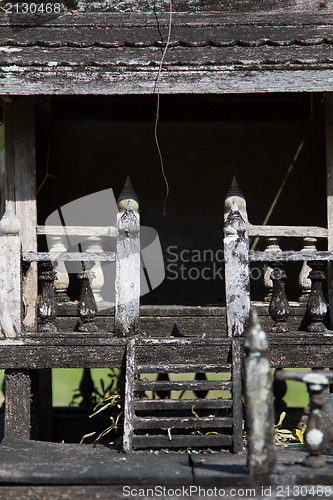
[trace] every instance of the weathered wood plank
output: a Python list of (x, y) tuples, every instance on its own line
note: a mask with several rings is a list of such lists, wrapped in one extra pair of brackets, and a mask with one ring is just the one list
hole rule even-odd
[(327, 238), (328, 232), (327, 228), (312, 226), (273, 226), (251, 225), (248, 229), (249, 236), (268, 237), (302, 237)]
[[(282, 48), (274, 45), (262, 45), (255, 47), (238, 46), (232, 43), (232, 46), (222, 47), (204, 44), (198, 47), (176, 46), (168, 49), (168, 57), (164, 64), (164, 69), (176, 67), (187, 66), (202, 70), (211, 66), (223, 66), (223, 70), (236, 68), (246, 70), (256, 69), (269, 70), (277, 70), (283, 67), (291, 69), (332, 68), (333, 64), (332, 45), (322, 44), (311, 46), (295, 45)], [(93, 58), (95, 70), (109, 70), (112, 66), (116, 71), (121, 69), (130, 71), (134, 69), (146, 69), (150, 66), (156, 67), (159, 63), (160, 53), (160, 47), (144, 48), (105, 48), (93, 47), (89, 50), (70, 47), (51, 49), (35, 46), (24, 48), (14, 48), (9, 61), (7, 52), (0, 50), (1, 71), (3, 75), (9, 74), (15, 68), (29, 68), (34, 72), (47, 72), (49, 67), (53, 67), (64, 70), (69, 68), (84, 71), (85, 66), (90, 66)], [(40, 229), (38, 234), (45, 234), (45, 230)], [(116, 234), (105, 234), (110, 237)]]
[(134, 419), (134, 408), (133, 404), (134, 396), (135, 374), (135, 352), (136, 348), (135, 343), (135, 339), (130, 339), (127, 345), (126, 350), (126, 356), (125, 389), (124, 412), (123, 442), (122, 446), (125, 453), (131, 452), (133, 447), (132, 443)]
[(188, 381), (152, 381), (138, 380), (135, 384), (135, 391), (143, 391), (150, 390), (154, 391), (163, 390), (205, 390), (230, 390), (232, 387), (232, 382), (220, 380), (221, 381), (212, 380), (196, 381), (198, 380)]
[(5, 437), (16, 439), (30, 439), (31, 417), (31, 411), (30, 407), (31, 399), (31, 381), (29, 371), (24, 369), (19, 370), (11, 369), (7, 369), (5, 372), (5, 399), (6, 403), (5, 410), (5, 425), (4, 429)]
[[(34, 27), (22, 30), (13, 30), (12, 28), (2, 27), (1, 32), (2, 45), (11, 45), (17, 47), (40, 46), (58, 48), (67, 46), (80, 48), (95, 47), (111, 48), (116, 47), (141, 47), (160, 46), (165, 43), (162, 37), (166, 37), (168, 31), (167, 26), (161, 26), (162, 36), (157, 27), (146, 27), (134, 26), (121, 28), (105, 26), (100, 27), (90, 26), (72, 27), (68, 26), (65, 31), (62, 27)], [(179, 45), (188, 46), (202, 46), (206, 44), (221, 46), (243, 45), (248, 46), (271, 45), (310, 45), (322, 43), (330, 43), (331, 39), (330, 26), (274, 26), (236, 25), (213, 26), (207, 25), (203, 27), (197, 25), (194, 29), (190, 26), (182, 26), (177, 24), (173, 26), (170, 44), (171, 47)]]
[[(208, 26), (244, 25), (261, 26), (328, 26), (333, 25), (333, 14), (328, 12), (303, 12), (297, 11), (269, 13), (265, 12), (237, 13), (218, 11), (211, 12), (202, 10), (194, 12), (186, 8), (186, 12), (173, 11), (173, 26), (186, 25), (193, 27)], [(77, 27), (86, 26), (101, 27), (105, 26), (116, 27), (157, 27), (156, 15), (150, 9), (144, 12), (132, 12), (127, 14), (116, 12), (99, 12), (79, 11), (74, 17), (70, 11), (54, 16), (44, 16), (32, 14), (18, 14), (14, 16), (4, 16), (0, 14), (0, 26), (15, 28), (30, 26), (43, 26), (50, 29), (54, 27)], [(158, 25), (166, 28), (169, 23), (169, 13), (159, 11), (158, 16)]]
[(119, 235), (117, 239), (116, 260), (115, 304), (115, 332), (117, 336), (124, 337), (136, 334), (138, 332), (140, 312), (140, 223), (133, 209), (129, 206), (120, 217), (117, 226)]
[(232, 427), (233, 425), (233, 419), (225, 417), (176, 417), (134, 417), (134, 429), (151, 429), (174, 428), (192, 428), (196, 429), (203, 428), (214, 428), (221, 427), (219, 428)]
[(280, 262), (278, 261), (287, 262), (301, 262), (305, 260), (312, 261), (333, 261), (333, 251), (319, 251), (315, 252), (303, 251), (249, 251), (249, 258), (250, 262)]
[[(160, 90), (160, 94), (194, 94), (211, 93), (220, 94), (262, 92), (324, 92), (333, 90), (333, 70), (325, 64), (318, 64), (315, 60), (313, 64), (303, 69), (302, 65), (296, 66), (275, 65), (274, 69), (256, 66), (227, 68), (217, 66), (194, 68), (189, 65), (170, 68), (162, 71)], [(146, 68), (131, 67), (130, 78), (124, 68), (99, 68), (92, 65), (86, 65), (82, 68), (72, 67), (38, 67), (22, 66), (18, 71), (15, 65), (7, 67), (5, 71), (0, 70), (0, 92), (4, 95), (26, 95), (43, 94), (56, 95), (65, 94), (70, 95), (85, 94), (104, 95), (117, 94), (121, 95), (134, 94), (150, 94), (154, 86), (157, 75), (157, 68), (150, 67)]]
[(140, 399), (135, 401), (134, 405), (136, 410), (162, 410), (166, 411), (171, 410), (183, 410), (190, 409), (188, 410), (209, 409), (217, 409), (232, 408), (233, 404), (231, 399), (179, 399), (171, 400), (173, 399), (157, 400), (159, 399), (152, 400), (144, 399)]
[(232, 369), (230, 364), (223, 365), (217, 364), (175, 364), (171, 363), (163, 364), (158, 364), (141, 364), (136, 366), (136, 371), (139, 373), (191, 373), (216, 372), (214, 373), (220, 372)]
[[(65, 335), (59, 333), (55, 336), (42, 335), (44, 336), (33, 335), (18, 339), (0, 340), (0, 368), (64, 368), (122, 367), (126, 343), (123, 339), (116, 339), (107, 335), (82, 334), (69, 332)], [(303, 367), (333, 366), (333, 331), (325, 333), (288, 332), (287, 334), (269, 334), (270, 344), (269, 354), (272, 367), (294, 368)], [(230, 339), (221, 339), (207, 340), (203, 355), (202, 341), (185, 339), (169, 339), (179, 342), (178, 347), (167, 343), (162, 344), (158, 347), (145, 346), (141, 339), (137, 338), (137, 358), (139, 363), (153, 361), (163, 363), (171, 357), (176, 362), (182, 363), (195, 359), (199, 362), (213, 361), (217, 359), (219, 361), (229, 358)], [(159, 339), (155, 339), (157, 345)]]
[(133, 447), (137, 449), (140, 448), (185, 448), (192, 447), (190, 448), (203, 447), (227, 447), (232, 445), (232, 436), (224, 435), (191, 435), (187, 436), (173, 435), (171, 433), (171, 439), (167, 436), (133, 436)]
[[(284, 0), (283, 5), (275, 0), (233, 0), (226, 2), (222, 0), (207, 0), (203, 2), (200, 0), (179, 0), (174, 7), (175, 12), (200, 12), (204, 11), (229, 12), (245, 13), (252, 12), (330, 12), (333, 10), (333, 5), (331, 0), (324, 3), (310, 2), (306, 0)], [(88, 0), (80, 2), (79, 11), (95, 12), (107, 10), (108, 13), (119, 12), (125, 13), (129, 15), (133, 12), (151, 12), (152, 8), (149, 0), (133, 0), (130, 2), (120, 2), (116, 0), (112, 0), (91, 2)], [(164, 12), (168, 12), (169, 2), (164, 0), (157, 0), (153, 7), (157, 13)], [(73, 3), (68, 6), (62, 4), (62, 11), (72, 12), (73, 8)], [(16, 17), (12, 14), (11, 17)]]
[(75, 262), (85, 261), (89, 262), (94, 261), (115, 261), (116, 257), (115, 253), (107, 251), (105, 252), (36, 252), (31, 251), (27, 252), (22, 252), (22, 259), (27, 262), (46, 261), (77, 261)]

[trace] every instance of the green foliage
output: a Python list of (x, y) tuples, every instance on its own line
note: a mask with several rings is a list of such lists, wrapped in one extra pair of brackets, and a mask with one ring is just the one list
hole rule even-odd
[(291, 431), (287, 429), (283, 429), (282, 426), (283, 421), (286, 415), (286, 412), (282, 412), (280, 416), (279, 421), (275, 426), (274, 437), (275, 435), (275, 440), (276, 444), (283, 446), (287, 446), (288, 442), (293, 442), (298, 441), (302, 443), (304, 442), (303, 436), (306, 429), (305, 425), (302, 430), (298, 429), (294, 429)]
[[(91, 418), (103, 411), (111, 407), (117, 406), (121, 410), (120, 399), (120, 394), (115, 395), (106, 397), (95, 406), (94, 411), (88, 418)], [(94, 448), (98, 444), (103, 437), (108, 434), (112, 431), (117, 430), (120, 418), (124, 412), (120, 411), (116, 417), (110, 416), (111, 424), (98, 435), (94, 441)], [(92, 432), (83, 436), (80, 443), (83, 443), (86, 438), (91, 437), (97, 434), (96, 432)], [(108, 444), (114, 444), (112, 441)]]

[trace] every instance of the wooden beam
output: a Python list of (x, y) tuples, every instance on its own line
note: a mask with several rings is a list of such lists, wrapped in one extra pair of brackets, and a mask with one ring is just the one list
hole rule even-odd
[(249, 236), (254, 237), (293, 237), (302, 238), (306, 237), (323, 238), (323, 239), (327, 238), (327, 228), (312, 226), (275, 226), (269, 225), (265, 226), (259, 225), (249, 225), (248, 232)]

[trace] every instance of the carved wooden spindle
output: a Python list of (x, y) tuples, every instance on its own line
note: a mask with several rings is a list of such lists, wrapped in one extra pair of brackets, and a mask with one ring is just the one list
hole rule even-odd
[[(309, 279), (309, 274), (311, 270), (309, 266), (307, 261), (304, 261), (300, 272), (298, 282), (301, 290), (301, 294), (298, 300), (301, 302), (307, 302), (311, 291), (311, 279)], [(303, 247), (301, 251), (305, 252), (310, 251), (316, 251), (316, 245), (317, 239), (315, 238), (306, 237), (303, 241)]]
[(313, 269), (309, 274), (312, 284), (307, 307), (307, 313), (310, 320), (310, 324), (307, 328), (307, 331), (314, 332), (325, 332), (327, 329), (323, 322), (327, 313), (327, 305), (323, 291), (323, 282), (326, 278), (323, 268), (324, 264), (320, 261), (310, 261), (309, 266)]
[(275, 324), (272, 329), (272, 332), (277, 333), (281, 333), (289, 331), (288, 324), (287, 326), (286, 320), (289, 314), (289, 305), (285, 289), (285, 285), (284, 281), (287, 277), (285, 271), (279, 267), (273, 269), (271, 274), (271, 278), (273, 282), (273, 289), (272, 296), (269, 308), (269, 313), (272, 318), (275, 322)]
[[(95, 262), (91, 269), (92, 282), (91, 283), (92, 292), (93, 294), (98, 308), (103, 305), (103, 299), (101, 295), (101, 290), (104, 284), (104, 275), (101, 263), (99, 262)], [(82, 248), (82, 251), (90, 252), (94, 252), (98, 253), (103, 251), (102, 242), (102, 237), (96, 236), (92, 236), (87, 238), (87, 240), (81, 244)]]
[(93, 262), (85, 262), (85, 267), (84, 271), (78, 274), (78, 278), (80, 279), (81, 283), (81, 292), (78, 307), (78, 311), (80, 319), (78, 331), (83, 332), (93, 332), (97, 331), (97, 327), (94, 322), (97, 311), (97, 308), (93, 293), (92, 294), (91, 283), (92, 276), (91, 267), (93, 266)]
[(56, 278), (56, 274), (51, 263), (52, 262), (42, 262), (39, 264), (40, 272), (39, 279), (41, 283), (41, 296), (38, 305), (38, 313), (40, 320), (38, 330), (42, 332), (56, 332), (57, 330), (55, 323), (55, 319), (57, 314), (57, 306), (54, 288), (54, 282)]
[(326, 446), (326, 438), (327, 422), (323, 410), (326, 399), (326, 390), (328, 387), (329, 380), (324, 376), (314, 372), (305, 376), (303, 380), (307, 385), (310, 398), (310, 415), (305, 434), (305, 443), (309, 453), (308, 457), (306, 458), (305, 465), (309, 467), (316, 468), (324, 467), (327, 463), (322, 455)]
[[(270, 302), (272, 297), (273, 287), (273, 282), (271, 278), (271, 274), (273, 270), (269, 265), (266, 265), (265, 268), (264, 278), (263, 279), (264, 285), (267, 291), (266, 295), (264, 299), (265, 302)], [(281, 251), (281, 249), (279, 245), (278, 244), (278, 238), (274, 237), (270, 237), (266, 239), (268, 243), (266, 249), (264, 250), (268, 252), (271, 251)]]
[[(68, 302), (69, 298), (67, 294), (67, 290), (69, 285), (69, 276), (66, 267), (65, 262), (59, 261), (55, 269), (56, 275), (56, 279), (54, 287), (56, 295), (57, 302)], [(64, 242), (64, 236), (57, 236), (49, 235), (48, 240), (49, 252), (67, 252), (67, 248)]]
[(272, 383), (270, 362), (267, 357), (268, 343), (267, 335), (262, 329), (258, 321), (257, 315), (253, 313), (253, 324), (246, 336), (244, 345), (247, 352), (245, 363), (245, 401), (248, 444), (248, 471), (250, 475), (268, 474), (272, 473), (276, 461), (274, 439), (274, 421), (272, 391)]

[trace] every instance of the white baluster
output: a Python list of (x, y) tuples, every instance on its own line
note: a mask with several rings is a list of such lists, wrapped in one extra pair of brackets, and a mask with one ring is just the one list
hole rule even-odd
[[(299, 277), (298, 283), (301, 290), (301, 294), (298, 300), (302, 302), (307, 302), (311, 291), (311, 287), (312, 283), (308, 276), (312, 268), (308, 266), (307, 261), (304, 261), (300, 272)], [(303, 247), (301, 251), (317, 251), (316, 246), (317, 238), (305, 237), (303, 240)]]
[[(271, 300), (273, 288), (273, 282), (271, 278), (270, 278), (272, 270), (274, 270), (268, 265), (266, 265), (265, 268), (264, 278), (263, 279), (264, 285), (267, 291), (266, 295), (264, 299), (265, 302), (270, 302)], [(281, 249), (279, 245), (278, 244), (278, 238), (274, 237), (270, 237), (268, 238), (267, 239), (268, 243), (266, 249), (264, 250), (268, 252), (271, 251), (280, 251)]]
[[(66, 302), (70, 300), (67, 294), (67, 290), (69, 285), (69, 276), (66, 267), (65, 262), (59, 261), (54, 269), (56, 273), (56, 279), (54, 283), (54, 287), (56, 295), (56, 302)], [(49, 252), (68, 252), (64, 241), (64, 236), (56, 236), (48, 236)]]

